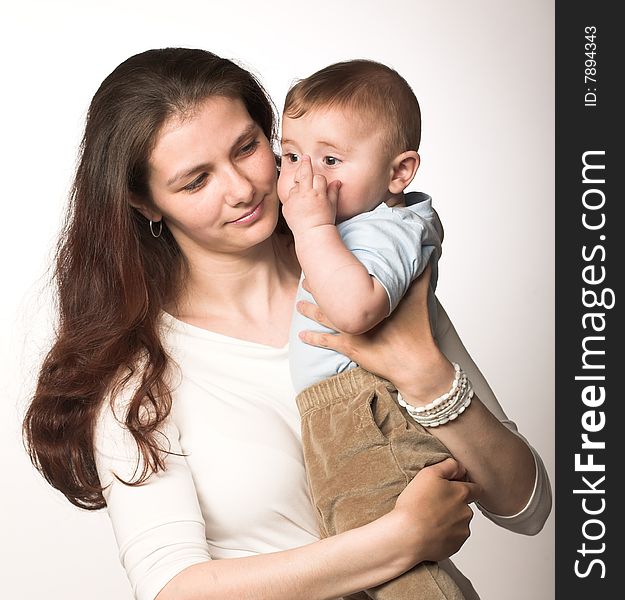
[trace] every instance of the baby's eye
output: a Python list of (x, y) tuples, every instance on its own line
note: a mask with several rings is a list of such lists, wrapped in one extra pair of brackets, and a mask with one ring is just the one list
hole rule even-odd
[(333, 167), (331, 166), (336, 166), (342, 162), (338, 158), (331, 156), (327, 156), (323, 158), (323, 162), (328, 166)]
[(300, 158), (298, 154), (292, 153), (285, 153), (284, 152), (283, 157), (287, 159), (287, 161), (291, 163), (295, 163), (299, 162)]

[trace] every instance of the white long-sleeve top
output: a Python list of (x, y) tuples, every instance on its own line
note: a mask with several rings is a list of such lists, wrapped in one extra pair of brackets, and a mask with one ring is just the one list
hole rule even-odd
[[(126, 486), (115, 475), (127, 481), (136, 476), (137, 452), (134, 440), (122, 424), (126, 398), (122, 393), (112, 404), (105, 403), (96, 427), (95, 446), (96, 463), (119, 550), (119, 554), (137, 600), (153, 600), (166, 583), (185, 568), (206, 560), (248, 556), (297, 547), (318, 540), (319, 532), (307, 488), (300, 433), (300, 422), (289, 372), (288, 347), (276, 348), (217, 334), (163, 315), (163, 340), (178, 368), (174, 383), (172, 410), (163, 432), (172, 453), (166, 456), (166, 468), (139, 486)], [(438, 305), (437, 340), (443, 352), (466, 370), (481, 401), (510, 429), (518, 434), (515, 424), (507, 418), (488, 385), (460, 341), (444, 310)], [(533, 534), (541, 528), (551, 508), (551, 490), (545, 467), (533, 448), (537, 468), (534, 490), (525, 508), (513, 517), (499, 517), (479, 508), (488, 518), (511, 531)], [(439, 564), (455, 578), (468, 599), (477, 598), (469, 583), (448, 560)]]

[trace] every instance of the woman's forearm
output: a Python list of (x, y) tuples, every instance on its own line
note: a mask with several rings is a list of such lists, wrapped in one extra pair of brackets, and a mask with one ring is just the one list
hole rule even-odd
[[(536, 469), (533, 455), (526, 442), (500, 422), (506, 417), (491, 388), (463, 344), (444, 309), (439, 302), (436, 336), (439, 348), (448, 360), (459, 364), (467, 374), (473, 385), (475, 395), (471, 404), (459, 418), (442, 426), (430, 429), (447, 447), (453, 455), (466, 468), (470, 478), (482, 487), (481, 506), (490, 512), (503, 516), (514, 515), (524, 508), (532, 493), (536, 479)], [(423, 404), (423, 399), (430, 400), (448, 390), (451, 384), (452, 376), (450, 367), (426, 368), (431, 388), (423, 397), (424, 375), (418, 372), (411, 383), (405, 382), (397, 386), (408, 403)], [(415, 391), (419, 391), (420, 397), (414, 397)]]
[(297, 597), (309, 600), (331, 600), (360, 590), (378, 585), (398, 575), (415, 563), (426, 558), (418, 556), (420, 550), (416, 549), (412, 559), (407, 559), (405, 547), (397, 543), (397, 539), (387, 534), (388, 527), (395, 527), (398, 516), (392, 512), (377, 521), (341, 534), (290, 550), (241, 558), (210, 561), (190, 566), (172, 579), (158, 595), (157, 600), (208, 600), (225, 598), (259, 600), (292, 600)]
[(528, 446), (522, 439), (507, 428), (475, 396), (469, 408), (462, 413), (461, 417), (442, 426), (429, 429), (432, 433), (442, 441), (456, 459), (466, 468), (470, 480), (480, 484), (482, 491), (480, 503), (487, 511), (504, 516), (516, 514), (525, 507), (532, 493), (536, 476), (534, 458)]
[(394, 507), (390, 512), (366, 525), (290, 550), (241, 558), (209, 561), (190, 566), (174, 577), (159, 593), (157, 600), (208, 600), (225, 598), (259, 600), (291, 600), (296, 597), (311, 600), (331, 600), (379, 585), (397, 576), (423, 560), (439, 561), (457, 552), (470, 533), (469, 524), (473, 514), (468, 504), (482, 497), (478, 485), (461, 481), (464, 471), (457, 461), (448, 459), (420, 471), (400, 494)]

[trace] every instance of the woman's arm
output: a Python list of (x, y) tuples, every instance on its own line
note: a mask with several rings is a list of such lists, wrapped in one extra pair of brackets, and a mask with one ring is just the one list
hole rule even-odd
[[(460, 364), (469, 377), (479, 401), (475, 405), (478, 409), (471, 419), (466, 421), (464, 425), (481, 427), (476, 417), (482, 413), (486, 413), (484, 418), (489, 421), (494, 419), (504, 427), (504, 432), (498, 427), (489, 430), (500, 435), (503, 455), (497, 462), (500, 468), (504, 467), (504, 478), (501, 483), (505, 490), (509, 490), (513, 503), (508, 507), (492, 508), (484, 494), (477, 505), (485, 516), (496, 523), (515, 532), (533, 535), (540, 531), (550, 513), (552, 504), (551, 487), (546, 469), (539, 454), (518, 431), (515, 423), (508, 418), (486, 380), (464, 346), (444, 309), (438, 303), (436, 339), (441, 350), (449, 360)], [(457, 436), (465, 436), (466, 430), (456, 431), (452, 428), (439, 427), (438, 436), (467, 469), (476, 472), (480, 470), (480, 465), (469, 466), (449, 445), (459, 446)], [(529, 499), (515, 510), (515, 496), (521, 500), (529, 486), (531, 493)], [(483, 452), (497, 452), (497, 442), (494, 437), (491, 441), (491, 448), (485, 447)], [(467, 444), (461, 444), (458, 451), (466, 452)], [(470, 417), (471, 408), (462, 415)], [(480, 431), (475, 431), (480, 443)], [(476, 451), (471, 457), (479, 456)], [(482, 467), (490, 466), (485, 462)], [(528, 459), (528, 450), (532, 457)], [(510, 432), (515, 436), (510, 438)], [(492, 475), (497, 478), (497, 472)]]
[(422, 560), (440, 560), (457, 551), (467, 537), (471, 510), (467, 505), (477, 488), (467, 488), (464, 482), (447, 480), (446, 477), (461, 476), (458, 463), (449, 460), (422, 470), (400, 496), (393, 511), (369, 524), (292, 550), (243, 558), (211, 561), (191, 566), (172, 579), (157, 596), (158, 600), (243, 598), (281, 600), (304, 598), (308, 600), (330, 600), (376, 586), (395, 577)]
[[(418, 279), (392, 316), (371, 332), (362, 336), (336, 335), (308, 332), (304, 333), (304, 341), (336, 350), (347, 355), (364, 368), (392, 381), (409, 403), (417, 406), (425, 404), (449, 390), (453, 377), (452, 360), (459, 363), (472, 380), (476, 394), (470, 407), (456, 420), (431, 430), (466, 468), (471, 480), (480, 484), (482, 491), (480, 506), (492, 520), (512, 530), (530, 534), (539, 532), (551, 509), (551, 496), (549, 483), (542, 461), (521, 436), (515, 433), (516, 427), (506, 417), (483, 377), (462, 344), (442, 308), (439, 317), (439, 347), (435, 343), (429, 326), (426, 297), (429, 269)], [(302, 304), (299, 308), (305, 315), (331, 327), (320, 310), (312, 305)], [(479, 400), (483, 396), (488, 404)]]
[(166, 470), (152, 476), (141, 486), (127, 486), (116, 475), (127, 481), (132, 479), (136, 464), (136, 451), (132, 438), (107, 407), (100, 418), (96, 434), (96, 462), (111, 520), (120, 551), (120, 558), (138, 600), (250, 598), (274, 600), (300, 598), (328, 600), (383, 583), (424, 560), (440, 560), (456, 552), (469, 535), (469, 523), (473, 513), (467, 504), (476, 498), (480, 487), (451, 479), (463, 479), (464, 472), (455, 460), (449, 460), (421, 471), (399, 497), (395, 509), (383, 517), (363, 527), (294, 549), (249, 557), (217, 560), (210, 559), (203, 519), (190, 470), (180, 448), (178, 430), (170, 420), (163, 434), (173, 454), (166, 455)]

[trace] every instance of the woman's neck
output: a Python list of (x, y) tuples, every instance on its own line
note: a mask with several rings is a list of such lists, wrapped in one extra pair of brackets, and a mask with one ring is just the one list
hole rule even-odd
[(207, 256), (189, 257), (189, 274), (178, 302), (170, 311), (177, 318), (193, 325), (225, 335), (281, 348), (286, 343), (299, 276), (299, 268), (293, 247), (284, 236), (275, 235), (243, 255)]

